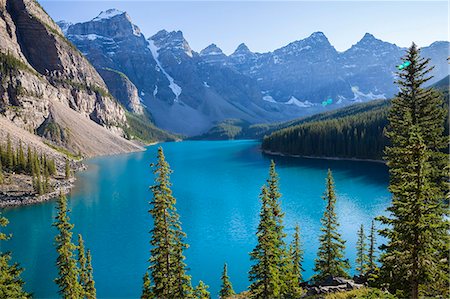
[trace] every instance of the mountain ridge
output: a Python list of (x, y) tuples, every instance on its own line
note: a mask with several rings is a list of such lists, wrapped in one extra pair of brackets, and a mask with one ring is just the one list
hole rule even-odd
[[(128, 47), (123, 43), (133, 38), (129, 28), (137, 28), (129, 16), (122, 20), (123, 24), (116, 24), (113, 20), (128, 14), (111, 13), (113, 17), (66, 26), (67, 22), (60, 23), (69, 38), (87, 57), (97, 69), (107, 67), (124, 73), (137, 88), (143, 104), (155, 120), (157, 125), (165, 129), (192, 136), (205, 132), (216, 123), (226, 119), (237, 118), (250, 123), (268, 123), (292, 119), (360, 102), (392, 97), (396, 90), (394, 83), (396, 67), (405, 49), (383, 41), (368, 33), (346, 51), (340, 52), (335, 49), (323, 32), (318, 31), (303, 39), (294, 41), (278, 49), (264, 53), (253, 53), (244, 43), (240, 44), (232, 54), (226, 55), (214, 42), (198, 52), (192, 49), (180, 30), (170, 32), (163, 29), (146, 39), (138, 28), (141, 41)], [(449, 43), (443, 40), (422, 49), (437, 65), (435, 71), (436, 81), (448, 74), (445, 58)], [(89, 39), (89, 34), (103, 35), (107, 29), (92, 25), (93, 21), (118, 30), (123, 27), (127, 29), (128, 36), (122, 32), (118, 35), (124, 40), (108, 35), (113, 40)], [(77, 26), (90, 28), (95, 31), (76, 32)], [(139, 57), (140, 63), (125, 62)], [(112, 57), (121, 63), (111, 64)], [(331, 104), (321, 105), (326, 100), (331, 100)], [(143, 72), (146, 78), (136, 78)], [(114, 51), (109, 50), (111, 45), (116, 45)]]

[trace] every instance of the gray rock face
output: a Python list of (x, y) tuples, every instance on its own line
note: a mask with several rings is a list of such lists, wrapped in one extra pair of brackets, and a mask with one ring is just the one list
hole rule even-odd
[[(115, 99), (109, 95), (106, 84), (95, 69), (72, 44), (68, 42), (59, 28), (34, 0), (1, 0), (0, 5), (0, 58), (4, 67), (0, 75), (0, 113), (16, 125), (29, 131), (34, 131), (52, 120), (51, 107), (67, 107), (73, 114), (73, 119), (80, 118), (80, 122), (92, 123), (91, 130), (101, 126), (109, 129), (108, 133), (103, 129), (101, 134), (106, 134), (110, 141), (123, 135), (122, 127), (127, 126), (125, 111)], [(77, 131), (76, 127), (61, 126), (72, 138), (76, 135), (81, 138), (86, 132)], [(85, 145), (66, 142), (68, 148), (83, 152)], [(110, 137), (112, 131), (117, 137)], [(88, 154), (97, 154), (94, 150)]]
[[(405, 49), (378, 39), (367, 33), (360, 41), (345, 52), (337, 52), (322, 32), (317, 32), (304, 39), (293, 42), (272, 52), (264, 53), (254, 53), (244, 44), (239, 45), (235, 52), (227, 57), (217, 45), (212, 44), (198, 53), (192, 50), (180, 31), (169, 32), (163, 29), (146, 40), (125, 12), (111, 10), (102, 13), (89, 22), (72, 25), (61, 23), (68, 37), (88, 58), (97, 69), (110, 68), (124, 73), (136, 87), (147, 108), (151, 113), (158, 126), (176, 132), (190, 135), (203, 133), (216, 123), (226, 119), (241, 119), (250, 123), (283, 121), (359, 102), (391, 97), (398, 91), (394, 84), (396, 68)], [(437, 65), (434, 71), (435, 81), (448, 75), (447, 56), (449, 42), (437, 42), (422, 50), (423, 56), (431, 58), (431, 63)], [(331, 100), (331, 104), (323, 106), (321, 102)]]
[(144, 108), (140, 100), (136, 86), (130, 81), (126, 75), (120, 72), (110, 69), (99, 69), (99, 72), (104, 79), (107, 85), (109, 90), (114, 97), (120, 102), (130, 111), (136, 114), (140, 115), (144, 114)]

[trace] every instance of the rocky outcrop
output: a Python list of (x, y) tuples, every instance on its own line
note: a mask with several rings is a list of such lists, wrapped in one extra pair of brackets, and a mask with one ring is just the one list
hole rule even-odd
[[(82, 139), (90, 134), (106, 135), (115, 140), (115, 144), (128, 144), (120, 151), (139, 150), (140, 147), (133, 145), (122, 138), (124, 130), (128, 126), (124, 109), (109, 92), (105, 83), (96, 70), (84, 57), (64, 36), (61, 30), (34, 0), (0, 0), (0, 113), (17, 126), (31, 132), (37, 132), (51, 141), (63, 146), (75, 153), (81, 152), (87, 155), (108, 154), (108, 148), (89, 148), (85, 144), (76, 142), (78, 135)], [(78, 123), (93, 123), (88, 129), (96, 132), (86, 132), (77, 128)], [(70, 117), (72, 122), (65, 121), (65, 117), (56, 118), (64, 109)]]
[(130, 81), (126, 75), (121, 72), (110, 69), (99, 69), (99, 72), (106, 83), (111, 94), (122, 104), (131, 112), (140, 115), (144, 115), (144, 107), (141, 102), (140, 98), (138, 94), (138, 90), (134, 84)]
[(306, 290), (306, 296), (311, 296), (329, 294), (333, 293), (340, 292), (348, 291), (365, 287), (365, 285), (356, 283), (353, 279), (348, 279), (340, 277), (332, 277), (330, 276), (320, 283), (312, 285), (305, 283), (301, 286)]

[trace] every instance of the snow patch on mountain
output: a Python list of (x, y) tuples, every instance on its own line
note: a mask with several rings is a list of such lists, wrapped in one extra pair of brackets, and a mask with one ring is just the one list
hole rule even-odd
[(385, 94), (375, 94), (371, 91), (368, 93), (364, 93), (360, 91), (358, 86), (352, 86), (351, 89), (354, 95), (353, 99), (351, 99), (352, 101), (359, 102), (374, 100), (379, 99), (386, 99), (386, 98)]
[(265, 101), (273, 103), (277, 103), (273, 98), (273, 97), (269, 95), (265, 95), (262, 99)]
[(294, 105), (303, 108), (308, 108), (313, 106), (315, 105), (311, 102), (307, 101), (301, 101), (296, 98), (293, 96), (292, 95), (288, 102), (285, 102), (286, 105)]
[[(147, 41), (149, 42), (148, 47), (151, 52), (153, 57), (157, 64), (159, 68), (169, 81), (169, 88), (171, 89), (175, 96), (175, 100), (173, 101), (178, 102), (179, 100), (179, 96), (181, 95), (182, 89), (180, 86), (175, 83), (173, 78), (167, 73), (161, 64), (158, 58), (159, 54), (158, 52), (159, 48), (155, 45), (154, 41), (150, 39), (150, 40)], [(157, 87), (155, 88), (156, 92), (157, 92)], [(154, 94), (155, 96), (155, 92), (154, 90)]]
[(109, 19), (114, 17), (118, 15), (121, 15), (125, 13), (126, 12), (115, 9), (107, 9), (109, 10), (103, 11), (95, 18), (91, 21), (100, 21), (104, 19)]

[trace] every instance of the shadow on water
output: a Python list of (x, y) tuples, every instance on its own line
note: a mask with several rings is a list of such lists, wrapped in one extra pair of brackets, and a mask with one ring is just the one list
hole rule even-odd
[(342, 174), (348, 177), (358, 178), (366, 184), (376, 185), (387, 184), (389, 180), (389, 175), (387, 166), (383, 163), (367, 161), (337, 160), (331, 159), (309, 158), (294, 157), (274, 155), (270, 155), (262, 152), (260, 147), (260, 143), (257, 143), (251, 147), (244, 148), (234, 156), (236, 157), (234, 158), (243, 159), (251, 166), (260, 164), (260, 156), (269, 164), (271, 160), (274, 160), (278, 168), (306, 168), (326, 171), (330, 168), (333, 172)]

